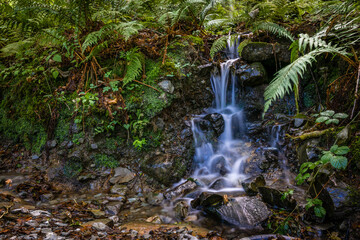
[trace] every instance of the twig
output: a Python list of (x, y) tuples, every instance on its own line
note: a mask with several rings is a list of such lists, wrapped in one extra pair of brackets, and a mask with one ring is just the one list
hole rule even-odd
[(356, 86), (355, 93), (355, 99), (354, 104), (351, 115), (350, 119), (352, 119), (353, 118), (356, 107), (356, 105), (358, 97), (358, 91), (360, 76), (360, 64), (359, 62), (358, 73)]
[(149, 85), (134, 79), (132, 80), (134, 81), (148, 87), (153, 89), (161, 93), (161, 91)]

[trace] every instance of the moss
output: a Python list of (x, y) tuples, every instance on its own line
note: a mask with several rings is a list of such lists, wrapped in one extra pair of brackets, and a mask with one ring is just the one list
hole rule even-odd
[(119, 137), (114, 137), (112, 138), (106, 138), (105, 143), (103, 146), (104, 149), (114, 150), (118, 149), (116, 148), (126, 140)]
[(92, 158), (94, 158), (94, 162), (96, 167), (98, 168), (102, 167), (111, 168), (115, 168), (119, 166), (119, 162), (115, 160), (116, 159), (112, 157), (104, 154), (97, 154)]
[(79, 145), (80, 143), (79, 139), (80, 141), (80, 139), (85, 137), (85, 136), (84, 132), (80, 132), (75, 134), (74, 134), (72, 138), (72, 140), (75, 144)]
[(63, 170), (63, 172), (66, 177), (71, 178), (75, 177), (81, 173), (83, 169), (81, 162), (74, 161), (72, 160), (73, 161), (69, 161), (64, 165)]
[(72, 115), (69, 109), (67, 108), (63, 108), (65, 109), (60, 112), (57, 122), (57, 125), (55, 129), (55, 138), (60, 142), (62, 142), (66, 140), (69, 140), (69, 132), (70, 128), (71, 116)]

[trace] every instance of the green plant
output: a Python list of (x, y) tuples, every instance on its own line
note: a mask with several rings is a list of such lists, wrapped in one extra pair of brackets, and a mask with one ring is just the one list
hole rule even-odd
[(311, 116), (316, 117), (316, 123), (321, 123), (325, 122), (326, 125), (333, 124), (337, 125), (341, 121), (338, 119), (344, 119), (348, 117), (348, 115), (344, 113), (336, 113), (335, 115), (335, 111), (331, 110), (328, 110), (324, 112), (320, 112), (320, 114), (315, 114)]
[(316, 216), (321, 218), (325, 216), (326, 215), (326, 211), (324, 207), (322, 206), (323, 202), (319, 199), (318, 198), (312, 199), (307, 198), (307, 204), (305, 206), (306, 210), (308, 210), (313, 207), (314, 207), (314, 212)]
[(115, 168), (119, 166), (119, 162), (114, 158), (110, 156), (103, 154), (96, 154), (94, 157), (95, 160), (94, 161), (96, 167), (98, 168), (102, 167), (111, 168)]
[(285, 200), (288, 196), (292, 196), (294, 192), (294, 190), (292, 189), (290, 189), (284, 192), (283, 193), (281, 199), (281, 200)]
[(67, 161), (63, 168), (63, 172), (66, 177), (71, 178), (75, 177), (80, 173), (82, 172), (83, 168), (82, 164), (81, 163), (76, 161), (70, 160), (71, 161)]
[(136, 149), (140, 151), (140, 149), (141, 151), (146, 143), (147, 143), (145, 138), (140, 139), (142, 140), (138, 139), (135, 139), (133, 143), (133, 145)]

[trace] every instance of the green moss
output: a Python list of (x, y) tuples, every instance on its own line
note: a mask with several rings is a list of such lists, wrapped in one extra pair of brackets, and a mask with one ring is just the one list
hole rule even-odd
[(111, 168), (115, 168), (119, 166), (119, 162), (115, 160), (115, 158), (108, 156), (104, 154), (96, 154), (94, 157), (94, 162), (96, 167), (98, 168), (102, 167)]
[(116, 138), (106, 138), (105, 144), (103, 145), (104, 149), (114, 150), (118, 149), (116, 148), (126, 140), (119, 137), (114, 137)]
[(72, 140), (75, 144), (79, 145), (80, 143), (79, 139), (80, 141), (80, 139), (85, 137), (85, 135), (83, 131), (78, 133), (77, 133), (73, 135)]
[(65, 165), (63, 169), (63, 172), (66, 177), (71, 178), (75, 177), (81, 173), (83, 169), (81, 162), (74, 161), (72, 160), (73, 161), (68, 161)]

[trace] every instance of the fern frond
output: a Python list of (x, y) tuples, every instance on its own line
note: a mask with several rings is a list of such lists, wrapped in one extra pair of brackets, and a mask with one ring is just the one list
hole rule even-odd
[(216, 19), (208, 21), (205, 24), (205, 28), (209, 29), (211, 28), (215, 28), (221, 26), (227, 25), (229, 24), (229, 20), (227, 19)]
[(125, 85), (132, 81), (140, 76), (141, 76), (143, 69), (144, 56), (139, 52), (137, 48), (134, 48), (132, 49), (126, 53), (126, 57), (127, 63), (126, 73), (123, 80), (123, 85)]
[(228, 38), (228, 36), (223, 36), (214, 41), (210, 50), (210, 54), (211, 58), (214, 58), (214, 55), (218, 52), (222, 50), (226, 47)]
[(310, 52), (311, 51), (314, 49), (321, 47), (326, 47), (331, 45), (329, 44), (328, 44), (317, 35), (315, 35), (312, 37), (311, 37), (307, 34), (300, 34), (299, 37), (299, 51), (301, 51), (305, 52), (308, 46)]
[(294, 41), (294, 38), (292, 34), (287, 30), (283, 27), (275, 23), (269, 22), (261, 22), (261, 23), (255, 26), (255, 31), (262, 30), (268, 31), (278, 36), (287, 38), (292, 41)]
[(275, 77), (266, 89), (264, 94), (265, 104), (264, 109), (264, 113), (268, 110), (273, 101), (279, 98), (283, 98), (285, 95), (291, 91), (294, 85), (297, 86), (299, 83), (299, 77), (301, 78), (305, 72), (307, 68), (312, 65), (312, 63), (316, 61), (316, 56), (325, 53), (336, 54), (345, 56), (349, 54), (341, 48), (329, 46), (325, 47), (321, 47), (312, 51), (305, 55), (297, 59), (293, 62), (287, 66), (283, 68), (276, 73)]
[(241, 56), (243, 50), (245, 46), (246, 46), (253, 41), (249, 40), (251, 39), (246, 39), (244, 40), (239, 44), (238, 49), (239, 56)]

